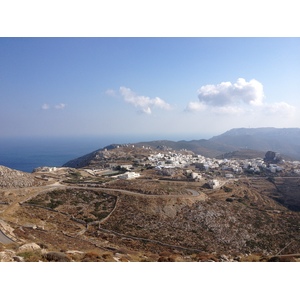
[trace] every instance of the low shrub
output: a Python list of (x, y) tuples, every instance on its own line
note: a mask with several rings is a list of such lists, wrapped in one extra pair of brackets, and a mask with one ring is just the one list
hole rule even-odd
[(18, 252), (18, 256), (23, 257), (24, 261), (27, 262), (35, 262), (44, 261), (44, 259), (40, 250), (36, 250), (38, 251), (26, 251), (19, 253)]
[(52, 262), (69, 262), (71, 261), (69, 257), (65, 254), (60, 252), (49, 252), (45, 254), (43, 256), (47, 261)]

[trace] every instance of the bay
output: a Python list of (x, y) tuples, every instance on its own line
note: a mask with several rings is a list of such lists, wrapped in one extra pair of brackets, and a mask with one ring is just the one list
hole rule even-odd
[(53, 166), (60, 167), (68, 161), (109, 145), (113, 143), (120, 143), (124, 142), (124, 137), (49, 137), (51, 138), (42, 137), (26, 138), (6, 137), (4, 138), (0, 138), (0, 165), (2, 165), (14, 169), (26, 172), (32, 172), (34, 168), (45, 166)]

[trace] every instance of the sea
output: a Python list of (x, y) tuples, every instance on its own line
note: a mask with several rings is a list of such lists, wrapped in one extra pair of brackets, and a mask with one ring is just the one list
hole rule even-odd
[(131, 143), (140, 141), (138, 137), (134, 138), (123, 136), (107, 136), (103, 137), (32, 137), (28, 138), (20, 137), (10, 137), (0, 138), (0, 165), (22, 171), (31, 173), (35, 168), (43, 166), (55, 167), (60, 167), (68, 161), (79, 157), (105, 147), (111, 144), (117, 143), (115, 144)]
[[(44, 137), (0, 137), (0, 165), (22, 171), (31, 173), (35, 168), (44, 166), (55, 167), (60, 167), (69, 161), (110, 145), (113, 144), (122, 144), (142, 142), (158, 140), (170, 140), (174, 141), (199, 139), (199, 136), (191, 134), (178, 135), (176, 134), (167, 136), (159, 133), (154, 134), (142, 134), (134, 135), (130, 134), (97, 136), (90, 136)], [(208, 136), (202, 134), (202, 138), (208, 138)]]

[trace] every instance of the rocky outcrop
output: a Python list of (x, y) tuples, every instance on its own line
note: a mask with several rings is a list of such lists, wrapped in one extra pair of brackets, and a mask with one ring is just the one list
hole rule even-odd
[(13, 257), (15, 256), (15, 252), (11, 250), (4, 250), (6, 251), (1, 251), (0, 254), (0, 262), (12, 262), (14, 261)]
[(282, 158), (280, 154), (276, 152), (272, 151), (267, 151), (265, 155), (264, 160), (267, 163), (274, 163), (272, 164), (280, 163), (282, 160)]
[(16, 170), (11, 169), (3, 166), (0, 166), (0, 188), (10, 188), (29, 187), (33, 186), (37, 183), (36, 182), (32, 174), (23, 172)]
[(25, 244), (19, 247), (18, 252), (23, 252), (30, 251), (41, 250), (41, 247), (35, 243), (27, 243), (29, 244)]

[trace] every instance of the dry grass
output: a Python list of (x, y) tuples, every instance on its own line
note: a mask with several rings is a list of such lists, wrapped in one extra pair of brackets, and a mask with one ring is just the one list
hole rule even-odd
[[(116, 181), (110, 188), (120, 188), (146, 194), (142, 195), (118, 192), (104, 192), (72, 188), (53, 192), (48, 190), (35, 196), (44, 189), (21, 189), (13, 191), (17, 198), (10, 196), (8, 191), (5, 196), (14, 206), (9, 205), (1, 216), (12, 228), (15, 235), (24, 241), (44, 244), (43, 251), (66, 252), (71, 249), (79, 253), (65, 254), (72, 261), (100, 262), (123, 261), (220, 261), (220, 252), (229, 257), (241, 256), (240, 261), (247, 262), (268, 261), (258, 253), (276, 253), (286, 245), (298, 234), (300, 213), (291, 211), (279, 204), (271, 196), (275, 194), (272, 182), (245, 180), (226, 184), (225, 188), (217, 190), (207, 190), (201, 187), (200, 183), (147, 180), (142, 179), (133, 181)], [(26, 261), (51, 261), (39, 251), (27, 251), (20, 254)], [(104, 212), (114, 212), (101, 224), (101, 228), (111, 231), (100, 231), (98, 223), (87, 225), (72, 220), (70, 215), (82, 220), (98, 220), (104, 217)], [(21, 206), (17, 203), (26, 199), (32, 196), (32, 203), (55, 208), (58, 212), (31, 206)], [(210, 197), (208, 199), (199, 199), (187, 194), (186, 188), (201, 191)], [(293, 242), (285, 253), (297, 253), (299, 242)], [(16, 244), (0, 245), (0, 251), (7, 249), (17, 250)], [(201, 251), (184, 251), (172, 246), (180, 246)], [(64, 255), (58, 254), (55, 259), (63, 259)], [(118, 194), (117, 206), (112, 205)], [(27, 224), (39, 226), (35, 230)], [(254, 253), (246, 257), (245, 253)], [(227, 198), (233, 199), (228, 203)]]
[(257, 262), (261, 261), (262, 257), (261, 255), (255, 254), (249, 254), (251, 255), (244, 256), (243, 255), (240, 259), (241, 262)]
[(41, 251), (40, 250), (36, 250), (34, 251), (30, 251), (18, 252), (20, 253), (16, 254), (24, 259), (24, 262), (34, 262), (45, 261), (45, 260)]

